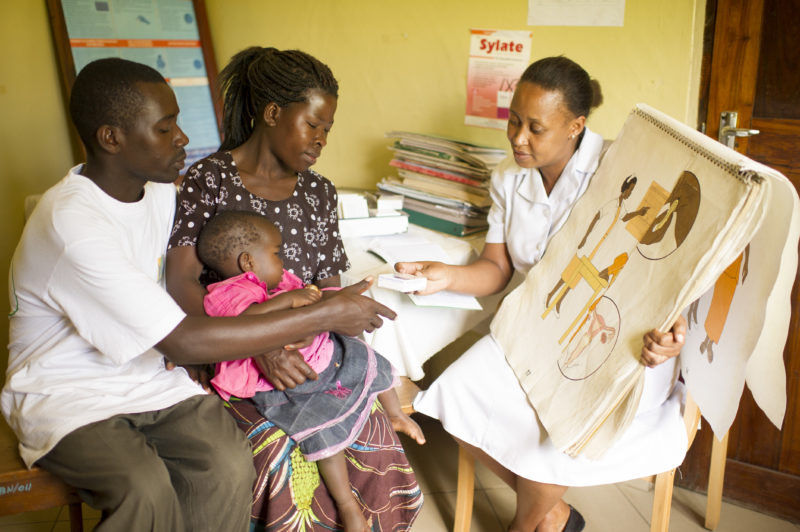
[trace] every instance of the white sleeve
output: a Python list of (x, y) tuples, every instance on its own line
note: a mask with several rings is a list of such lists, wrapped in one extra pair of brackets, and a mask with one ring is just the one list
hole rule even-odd
[[(124, 239), (106, 227), (104, 231), (85, 231), (85, 237), (70, 243), (58, 263), (49, 282), (48, 293), (60, 307), (82, 337), (118, 364), (124, 363), (153, 347), (171, 332), (186, 315), (157, 280), (157, 275), (148, 274), (136, 261), (145, 259), (137, 255), (134, 259), (124, 252)], [(155, 254), (150, 250), (143, 250), (144, 255), (151, 256), (153, 263), (163, 261), (166, 243), (164, 239), (161, 254)], [(153, 243), (153, 250), (161, 244)]]
[(485, 240), (488, 243), (506, 243), (505, 233), (507, 192), (507, 183), (504, 183), (504, 173), (502, 169), (505, 165), (501, 163), (492, 173), (490, 188), (490, 195), (492, 202), (488, 215), (488, 222), (489, 226)]

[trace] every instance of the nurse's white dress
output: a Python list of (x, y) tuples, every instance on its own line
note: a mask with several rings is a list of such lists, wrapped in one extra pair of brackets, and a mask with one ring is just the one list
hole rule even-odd
[[(440, 420), (447, 431), (458, 438), (483, 450), (510, 471), (530, 480), (567, 486), (583, 486), (613, 483), (658, 473), (677, 467), (682, 461), (687, 448), (687, 438), (681, 414), (683, 387), (676, 382), (677, 357), (652, 369), (646, 369), (644, 388), (636, 416), (624, 435), (598, 460), (567, 456), (554, 447), (509, 365), (501, 348), (491, 335), (487, 335), (461, 356), (425, 391), (414, 402), (415, 410)], [(586, 129), (580, 147), (571, 158), (549, 196), (545, 192), (538, 170), (520, 168), (511, 157), (499, 165), (492, 177), (492, 195), (494, 203), (489, 216), (490, 228), (485, 242), (506, 243), (515, 269), (525, 274), (540, 260), (549, 239), (563, 224), (573, 205), (584, 191), (598, 164), (603, 144), (602, 137)]]

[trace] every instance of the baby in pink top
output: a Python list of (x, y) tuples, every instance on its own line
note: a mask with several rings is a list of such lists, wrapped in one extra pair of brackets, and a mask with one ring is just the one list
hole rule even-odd
[[(219, 363), (212, 384), (222, 398), (251, 397), (259, 412), (297, 442), (305, 458), (317, 462), (321, 476), (336, 502), (340, 515), (359, 516), (360, 509), (351, 489), (343, 449), (354, 442), (367, 420), (376, 399), (380, 400), (394, 429), (406, 433), (421, 444), (426, 441), (418, 424), (401, 410), (398, 397), (393, 388), (395, 382), (394, 369), (389, 362), (360, 339), (327, 332), (316, 335), (311, 344), (299, 350), (305, 361), (317, 374), (317, 378), (308, 380), (292, 388), (277, 390), (262, 374), (252, 358)], [(206, 312), (213, 316), (229, 316), (247, 313), (265, 313), (314, 304), (322, 298), (322, 292), (314, 285), (305, 286), (298, 277), (284, 269), (280, 256), (281, 234), (267, 218), (256, 213), (243, 211), (222, 211), (206, 223), (198, 237), (197, 252), (201, 261), (226, 279), (208, 286), (204, 304)], [(366, 530), (367, 524), (362, 515), (352, 520), (346, 530)]]
[[(250, 270), (207, 287), (208, 293), (204, 299), (204, 309), (209, 316), (234, 316), (244, 313), (251, 305), (264, 303), (271, 299), (275, 310), (302, 306), (318, 301), (321, 296), (319, 289), (313, 285), (305, 286), (297, 276), (287, 270), (282, 270), (282, 278), (272, 290)], [(273, 385), (264, 377), (252, 359), (243, 359), (217, 363), (216, 374), (210, 381), (220, 396), (227, 401), (231, 396), (242, 397), (252, 397), (256, 392), (274, 389)], [(307, 364), (319, 375), (330, 363), (333, 347), (329, 334), (325, 332), (315, 336), (311, 344), (298, 350)]]

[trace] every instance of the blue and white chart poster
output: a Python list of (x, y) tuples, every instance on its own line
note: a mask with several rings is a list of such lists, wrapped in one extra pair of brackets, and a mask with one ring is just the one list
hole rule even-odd
[(108, 57), (118, 57), (148, 65), (159, 71), (173, 88), (180, 108), (179, 125), (189, 138), (186, 166), (217, 150), (220, 144), (220, 137), (193, 4), (191, 0), (61, 0), (76, 73), (93, 60)]

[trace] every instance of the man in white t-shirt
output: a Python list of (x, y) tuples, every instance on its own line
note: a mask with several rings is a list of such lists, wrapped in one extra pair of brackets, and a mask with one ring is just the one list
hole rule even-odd
[(93, 61), (80, 72), (73, 87), (69, 111), (87, 151), (87, 163), (77, 166), (43, 195), (26, 226), (11, 263), (9, 279), (11, 304), (9, 358), (6, 384), (2, 392), (2, 411), (20, 440), (20, 454), (28, 466), (40, 465), (76, 487), (86, 503), (104, 514), (96, 530), (224, 531), (248, 529), (254, 472), (249, 444), (219, 400), (193, 381), (182, 367), (170, 371), (165, 365), (210, 363), (264, 353), (260, 365), (279, 382), (298, 382), (316, 377), (297, 354), (279, 348), (328, 329), (354, 335), (381, 325), (381, 316), (394, 317), (393, 311), (359, 294), (369, 285), (364, 281), (316, 305), (282, 313), (238, 318), (187, 317), (163, 288), (164, 258), (175, 207), (175, 181), (184, 163), (187, 138), (177, 123), (178, 105), (164, 78), (150, 67), (116, 58)]

